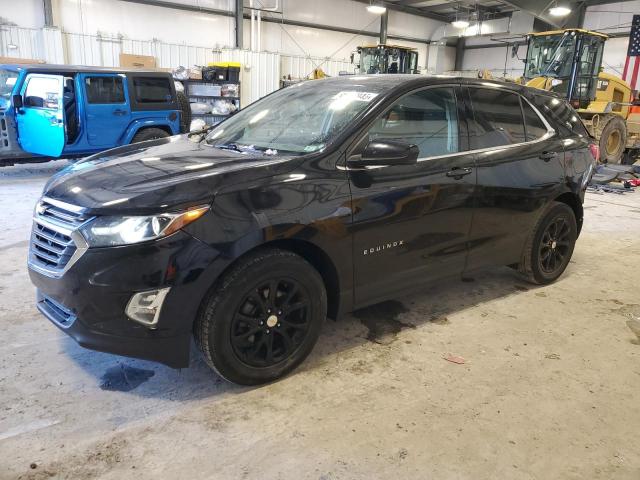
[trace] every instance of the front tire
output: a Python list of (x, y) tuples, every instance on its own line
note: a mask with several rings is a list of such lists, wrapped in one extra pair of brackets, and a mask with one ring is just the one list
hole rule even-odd
[(538, 222), (527, 242), (519, 269), (530, 283), (542, 285), (554, 282), (565, 270), (571, 258), (577, 237), (577, 225), (575, 215), (572, 209), (566, 204), (554, 201)]
[(601, 161), (608, 163), (613, 163), (617, 164), (621, 163), (626, 146), (627, 138), (627, 130), (625, 122), (620, 116), (611, 113), (600, 133), (600, 140), (599, 144), (601, 155)]
[(254, 385), (266, 383), (282, 377), (298, 366), (309, 355), (317, 340), (327, 312), (327, 298), (324, 284), (317, 270), (301, 257), (291, 252), (278, 249), (266, 249), (250, 254), (235, 266), (218, 281), (204, 302), (194, 328), (195, 339), (208, 365), (228, 381), (243, 385)]

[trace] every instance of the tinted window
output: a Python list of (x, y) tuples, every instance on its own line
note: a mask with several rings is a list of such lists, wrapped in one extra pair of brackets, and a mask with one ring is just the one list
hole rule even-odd
[(27, 85), (24, 96), (24, 100), (25, 106), (52, 109), (58, 108), (60, 99), (61, 81), (58, 77), (40, 77), (36, 76), (30, 78)]
[(134, 77), (133, 82), (135, 93), (135, 98), (138, 103), (170, 103), (172, 100), (172, 96), (169, 78), (138, 77)]
[(479, 149), (525, 142), (525, 131), (519, 95), (496, 89), (488, 89), (470, 88), (470, 94), (474, 112), (474, 119), (470, 126), (470, 149)]
[(547, 119), (552, 118), (554, 128), (559, 128), (561, 134), (575, 134), (583, 136), (589, 136), (579, 116), (571, 106), (565, 100), (545, 95), (536, 95), (533, 99), (534, 104)]
[(118, 76), (98, 76), (94, 77), (85, 77), (85, 88), (88, 104), (102, 104), (125, 103), (123, 84), (122, 78)]
[(455, 94), (452, 88), (433, 88), (420, 91), (406, 96), (401, 99), (376, 122), (369, 132), (369, 140), (378, 139), (394, 139), (417, 145), (420, 151), (420, 158), (450, 154), (458, 152), (458, 141), (459, 137)]
[(547, 128), (538, 115), (529, 104), (528, 102), (522, 100), (522, 105), (525, 121), (526, 137), (527, 141), (535, 140), (544, 136), (547, 132)]

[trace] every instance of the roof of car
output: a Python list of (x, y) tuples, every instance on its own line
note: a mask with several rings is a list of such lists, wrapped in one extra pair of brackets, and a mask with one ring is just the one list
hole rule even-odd
[(151, 69), (133, 68), (107, 67), (99, 67), (76, 65), (39, 64), (38, 62), (33, 64), (0, 64), (0, 68), (5, 69), (19, 71), (23, 70), (39, 72), (60, 73), (142, 73), (146, 74), (150, 73), (167, 75), (169, 72)]
[[(519, 91), (527, 87), (515, 83), (498, 80), (488, 80), (469, 77), (459, 77), (443, 75), (400, 74), (399, 74), (364, 74), (360, 75), (344, 75), (336, 77), (331, 77), (320, 80), (309, 80), (309, 82), (315, 82), (319, 81), (328, 82), (354, 82), (361, 81), (367, 84), (380, 89), (385, 89), (411, 83), (418, 85), (423, 84), (426, 86), (432, 84), (441, 84), (445, 83), (507, 88)], [(548, 93), (541, 90), (540, 93)]]

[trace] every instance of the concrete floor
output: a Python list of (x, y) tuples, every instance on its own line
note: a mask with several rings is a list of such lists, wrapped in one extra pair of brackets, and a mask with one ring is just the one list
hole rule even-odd
[[(83, 350), (37, 313), (25, 265), (32, 208), (47, 177), (64, 163), (0, 169), (0, 479), (90, 478), (109, 479), (346, 479), (640, 479), (640, 344), (625, 322), (640, 318), (640, 193), (587, 195), (585, 227), (568, 270), (557, 284), (534, 289), (505, 267), (489, 271), (468, 282), (453, 281), (411, 296), (364, 310), (337, 323), (328, 322), (316, 350), (297, 372), (280, 382), (260, 388), (237, 388), (218, 379), (194, 353), (191, 368), (179, 371), (155, 364)], [(443, 359), (450, 353), (465, 358), (466, 364), (454, 364)]]

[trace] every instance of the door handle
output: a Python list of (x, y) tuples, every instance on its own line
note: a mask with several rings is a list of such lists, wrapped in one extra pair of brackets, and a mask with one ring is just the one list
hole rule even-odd
[(113, 113), (115, 115), (121, 116), (127, 114), (127, 111), (118, 109), (116, 110), (114, 110)]
[(455, 167), (446, 173), (447, 178), (448, 177), (452, 177), (456, 179), (459, 179), (466, 175), (468, 175), (472, 173), (472, 169), (467, 167), (463, 168)]
[(546, 162), (547, 162), (556, 157), (557, 155), (557, 153), (553, 151), (544, 151), (546, 152), (542, 152), (538, 157)]

